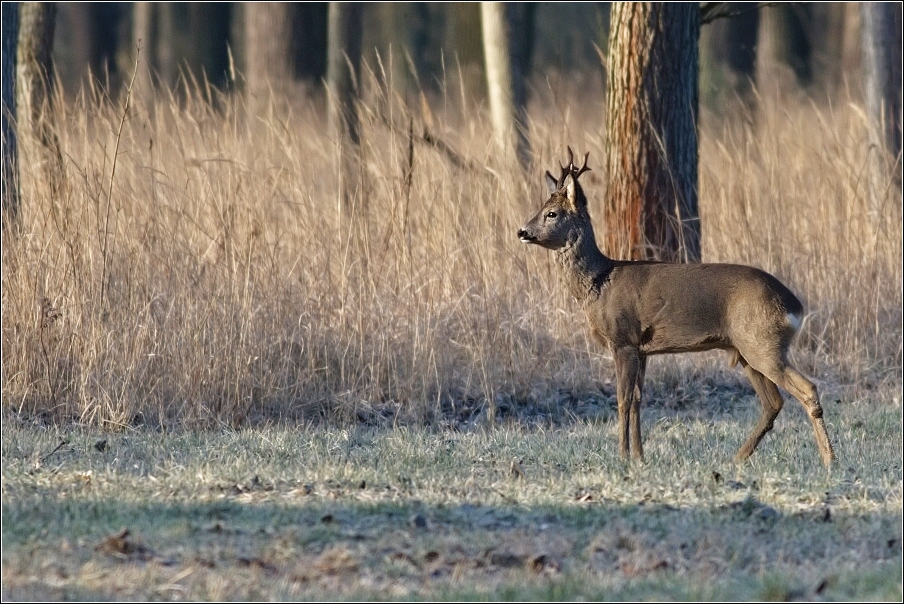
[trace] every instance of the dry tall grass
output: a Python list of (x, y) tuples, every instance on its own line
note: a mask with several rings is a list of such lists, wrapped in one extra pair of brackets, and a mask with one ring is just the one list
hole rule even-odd
[[(428, 422), (465, 401), (537, 400), (561, 388), (592, 389), (611, 369), (585, 334), (584, 320), (558, 284), (550, 254), (523, 246), (514, 233), (543, 197), (542, 171), (562, 159), (565, 145), (590, 153), (591, 166), (602, 164), (602, 103), (570, 94), (540, 94), (532, 111), (532, 144), (540, 164), (527, 182), (494, 152), (485, 112), (452, 83), (444, 96), (433, 101), (432, 129), (472, 163), (460, 168), (434, 146), (416, 140), (409, 167), (408, 115), (400, 104), (374, 92), (363, 105), (363, 166), (354, 211), (344, 213), (338, 198), (338, 146), (326, 135), (322, 100), (296, 100), (286, 112), (275, 105), (253, 116), (237, 96), (217, 97), (202, 89), (179, 99), (158, 97), (147, 104), (134, 100), (122, 126), (123, 106), (92, 89), (73, 102), (58, 104), (57, 125), (67, 164), (63, 189), (53, 192), (34, 141), (24, 141), (18, 233), (2, 238), (2, 396), (7, 408), (111, 426), (141, 422), (198, 426), (321, 416), (342, 421), (381, 415)], [(805, 300), (810, 312), (797, 352), (805, 369), (824, 378), (862, 382), (901, 377), (902, 219), (900, 199), (890, 198), (881, 216), (869, 216), (866, 194), (866, 133), (861, 111), (848, 105), (830, 110), (788, 100), (783, 107), (765, 99), (755, 127), (740, 119), (702, 131), (700, 196), (705, 260), (749, 263), (775, 273)], [(605, 189), (598, 169), (585, 177), (590, 203), (599, 209)], [(419, 110), (412, 123), (418, 133), (425, 118)]]

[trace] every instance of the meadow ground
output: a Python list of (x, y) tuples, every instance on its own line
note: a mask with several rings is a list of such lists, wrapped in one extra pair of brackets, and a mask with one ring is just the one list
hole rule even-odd
[(278, 427), (185, 432), (126, 431), (114, 434), (94, 428), (34, 426), (6, 416), (3, 426), (3, 598), (14, 600), (247, 600), (326, 599), (705, 600), (901, 600), (901, 425), (899, 392), (878, 391), (861, 399), (828, 399), (825, 409), (840, 461), (829, 473), (822, 467), (804, 411), (790, 406), (752, 459), (739, 467), (730, 460), (759, 413), (751, 390), (722, 388), (690, 406), (647, 406), (647, 462), (626, 464), (619, 460), (611, 397), (565, 401), (556, 415), (505, 418), (494, 429), (479, 420), (446, 427)]
[(902, 599), (902, 208), (895, 185), (870, 179), (867, 127), (857, 101), (822, 105), (792, 94), (762, 94), (754, 114), (703, 115), (700, 140), (700, 200), (704, 260), (755, 265), (776, 275), (804, 300), (809, 312), (792, 353), (796, 366), (818, 384), (839, 462), (828, 472), (820, 465), (811, 428), (798, 404), (791, 399), (750, 462), (737, 466), (730, 459), (755, 422), (758, 406), (741, 374), (715, 353), (652, 360), (643, 415), (646, 463), (625, 465), (616, 455), (611, 359), (589, 339), (581, 313), (561, 288), (549, 253), (522, 245), (514, 234), (545, 197), (541, 173), (564, 159), (565, 146), (590, 154), (591, 172), (581, 178), (596, 219), (604, 197), (602, 97), (593, 82), (562, 78), (534, 91), (529, 128), (535, 163), (529, 176), (494, 149), (481, 101), (468, 95), (465, 76), (442, 78), (442, 91), (406, 105), (367, 75), (363, 82), (361, 164), (350, 203), (339, 201), (340, 149), (324, 132), (323, 99), (301, 95), (291, 103), (254, 104), (201, 87), (174, 95), (109, 99), (99, 87), (56, 105), (54, 119), (64, 163), (60, 171), (33, 137), (21, 138), (21, 209), (2, 239), (2, 593), (4, 599), (795, 599)]

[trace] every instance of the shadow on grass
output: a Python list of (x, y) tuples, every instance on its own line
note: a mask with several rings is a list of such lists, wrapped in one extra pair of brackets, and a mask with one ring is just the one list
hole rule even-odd
[[(77, 499), (64, 492), (25, 502), (5, 500), (2, 506), (4, 597), (117, 598), (129, 594), (146, 597), (179, 572), (198, 576), (186, 586), (188, 598), (329, 598), (560, 599), (583, 598), (762, 599), (900, 597), (901, 555), (901, 513), (846, 514), (825, 508), (784, 514), (750, 496), (736, 504), (683, 508), (657, 504), (573, 503), (537, 506), (468, 504), (428, 505), (418, 501), (368, 503), (330, 500), (330, 494), (303, 487), (274, 492), (271, 486), (259, 483), (206, 502), (130, 502), (117, 498)], [(224, 595), (208, 591), (215, 578), (232, 585)], [(106, 585), (98, 587), (84, 578), (88, 569)], [(132, 576), (132, 589), (120, 584)]]

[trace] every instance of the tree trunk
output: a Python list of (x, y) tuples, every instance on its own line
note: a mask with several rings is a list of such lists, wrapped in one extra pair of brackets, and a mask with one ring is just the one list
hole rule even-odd
[(256, 110), (267, 106), (271, 98), (271, 91), (281, 95), (289, 91), (293, 77), (291, 23), (291, 4), (286, 3), (256, 2), (249, 2), (244, 4), (245, 24), (245, 83), (250, 105)]
[(362, 8), (360, 4), (347, 2), (329, 2), (328, 25), (327, 79), (329, 98), (329, 129), (334, 135), (345, 136), (356, 146), (359, 142), (358, 119), (355, 104), (358, 94), (358, 80), (362, 33)]
[(483, 2), (481, 6), (483, 40), (488, 91), (494, 133), (498, 146), (507, 154), (514, 150), (522, 166), (526, 168), (529, 161), (530, 150), (526, 130), (526, 78), (528, 74), (532, 39), (534, 6), (521, 3)]
[(215, 86), (222, 86), (228, 82), (228, 60), (227, 43), (229, 38), (230, 16), (230, 5), (222, 2), (190, 2), (188, 11), (189, 65), (197, 81), (203, 86), (205, 80)]
[(783, 3), (778, 5), (765, 7), (761, 10), (757, 54), (757, 72), (761, 83), (774, 82), (778, 84), (780, 89), (794, 82), (801, 86), (809, 86), (814, 78), (811, 61), (812, 45), (808, 34), (812, 27), (812, 7), (807, 3)]
[(734, 15), (708, 23), (702, 29), (700, 39), (700, 73), (702, 101), (708, 106), (716, 107), (719, 114), (724, 113), (720, 106), (731, 106), (737, 101), (749, 111), (754, 103), (753, 87), (756, 77), (756, 53), (759, 24), (759, 11), (755, 2), (731, 3), (729, 9)]
[(137, 2), (133, 4), (132, 54), (140, 52), (134, 88), (133, 95), (148, 101), (152, 99), (154, 90), (153, 77), (157, 69), (155, 58), (155, 45), (157, 26), (157, 8), (156, 3), (148, 2)]
[(360, 142), (359, 123), (356, 104), (359, 89), (358, 81), (362, 34), (363, 8), (360, 3), (340, 2), (329, 2), (328, 14), (327, 86), (328, 98), (328, 124), (331, 135), (338, 144), (341, 164), (339, 181), (340, 187), (339, 196), (341, 203), (346, 210), (355, 206), (356, 192), (360, 190), (359, 146)]
[(17, 139), (15, 130), (16, 112), (16, 51), (19, 29), (19, 3), (2, 3), (2, 109), (2, 139), (3, 155), (2, 182), (3, 186), (2, 203), (2, 223), (4, 229), (15, 221), (19, 204)]
[(19, 9), (19, 36), (17, 55), (17, 103), (20, 120), (20, 133), (26, 129), (36, 137), (49, 156), (50, 178), (55, 187), (58, 183), (63, 162), (58, 140), (53, 124), (53, 74), (52, 53), (56, 14), (56, 4), (51, 2), (22, 2)]
[(295, 70), (296, 76), (307, 79), (320, 84), (326, 75), (327, 55), (328, 3), (316, 2), (302, 2), (294, 5), (294, 21), (293, 30), (296, 34), (293, 47)]
[(674, 261), (700, 261), (700, 230), (697, 191), (698, 46), (700, 29), (700, 10), (696, 3), (614, 3), (612, 10), (608, 52), (609, 82), (606, 103), (606, 172), (608, 183), (603, 222), (606, 226), (604, 249), (609, 257), (625, 259), (657, 258)]
[(843, 84), (845, 59), (844, 52), (847, 46), (846, 35), (847, 3), (836, 2), (812, 3), (810, 30), (808, 34), (812, 47), (811, 62), (815, 87), (829, 98), (834, 98)]
[[(863, 52), (865, 79), (865, 95), (867, 111), (871, 122), (872, 144), (882, 153), (888, 154), (884, 160), (894, 162), (901, 151), (902, 69), (901, 51), (902, 41), (902, 12), (900, 3), (889, 3), (870, 2), (862, 4)], [(900, 165), (896, 175), (897, 184), (900, 189)]]

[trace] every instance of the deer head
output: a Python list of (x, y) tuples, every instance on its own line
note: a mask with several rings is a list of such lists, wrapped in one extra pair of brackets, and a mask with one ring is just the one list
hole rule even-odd
[(540, 212), (518, 231), (519, 239), (525, 243), (533, 243), (549, 249), (559, 249), (574, 241), (577, 236), (590, 232), (592, 242), (592, 229), (587, 208), (587, 201), (578, 180), (581, 174), (590, 170), (587, 166), (588, 152), (584, 158), (583, 164), (579, 169), (573, 162), (573, 152), (569, 146), (569, 160), (567, 166), (560, 166), (560, 175), (557, 180), (548, 170), (545, 177), (550, 196), (541, 208)]

